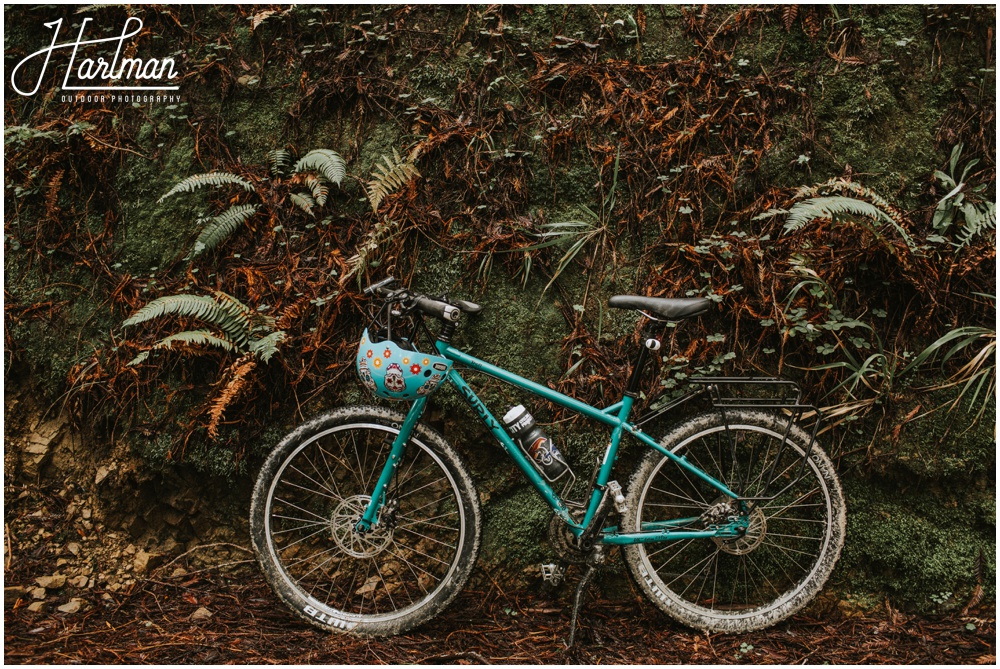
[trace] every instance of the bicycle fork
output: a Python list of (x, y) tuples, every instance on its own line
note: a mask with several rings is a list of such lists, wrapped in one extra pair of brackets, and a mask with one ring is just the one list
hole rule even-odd
[(378, 512), (383, 502), (385, 491), (396, 472), (398, 465), (402, 460), (411, 435), (424, 410), (427, 398), (423, 397), (414, 401), (392, 444), (389, 455), (373, 490), (367, 506), (362, 516), (355, 525), (355, 531), (362, 533), (368, 533), (376, 522)]

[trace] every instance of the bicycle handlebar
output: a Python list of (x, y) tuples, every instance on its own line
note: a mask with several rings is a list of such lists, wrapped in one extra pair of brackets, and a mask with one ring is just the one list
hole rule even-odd
[(400, 302), (407, 302), (425, 314), (449, 322), (457, 322), (462, 314), (461, 309), (446, 302), (411, 292), (405, 289), (395, 290), (387, 287), (396, 280), (392, 277), (386, 278), (364, 289), (364, 294), (369, 296), (380, 295), (384, 297), (389, 297), (399, 293)]

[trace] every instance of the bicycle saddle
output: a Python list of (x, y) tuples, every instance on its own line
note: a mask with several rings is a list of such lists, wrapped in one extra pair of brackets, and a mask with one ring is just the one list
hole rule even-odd
[(628, 295), (620, 295), (609, 298), (608, 305), (613, 308), (643, 310), (656, 317), (671, 321), (675, 321), (699, 315), (706, 312), (712, 303), (709, 299), (701, 298), (662, 298)]

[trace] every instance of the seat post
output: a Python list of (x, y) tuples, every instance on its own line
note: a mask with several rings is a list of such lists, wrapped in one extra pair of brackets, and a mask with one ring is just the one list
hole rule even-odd
[(637, 398), (642, 374), (648, 360), (649, 351), (658, 351), (660, 347), (660, 340), (652, 336), (651, 329), (647, 326), (644, 330), (643, 334), (645, 339), (641, 347), (632, 369), (628, 382), (625, 394), (633, 398)]

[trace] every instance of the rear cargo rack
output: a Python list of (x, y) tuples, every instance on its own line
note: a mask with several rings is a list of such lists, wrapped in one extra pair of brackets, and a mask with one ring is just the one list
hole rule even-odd
[[(773, 500), (798, 483), (813, 449), (822, 419), (822, 413), (818, 407), (801, 403), (802, 391), (794, 382), (777, 377), (712, 377), (690, 377), (690, 382), (701, 385), (710, 398), (713, 409), (719, 412), (723, 420), (734, 458), (736, 446), (729, 428), (730, 423), (726, 409), (758, 409), (781, 413), (789, 418), (781, 443), (760, 495), (752, 497), (740, 497), (741, 501), (756, 503)], [(796, 473), (791, 482), (774, 494), (768, 494), (775, 478), (775, 471), (788, 444), (788, 434), (793, 424), (800, 424), (805, 414), (815, 417), (808, 443)], [(739, 390), (748, 390), (751, 385), (762, 397), (739, 395)]]

